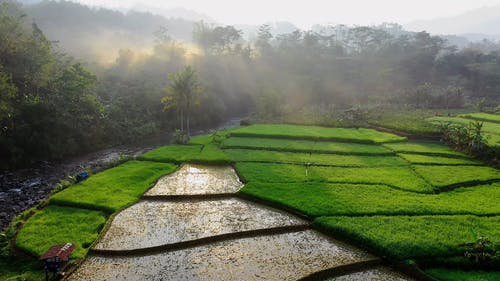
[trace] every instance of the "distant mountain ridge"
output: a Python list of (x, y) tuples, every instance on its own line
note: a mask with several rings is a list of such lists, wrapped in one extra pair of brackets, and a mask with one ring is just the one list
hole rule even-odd
[[(152, 13), (154, 10), (154, 14), (162, 16), (166, 18), (181, 18), (186, 20), (195, 21), (199, 21), (214, 22), (215, 20), (206, 15), (199, 13), (195, 11), (180, 7), (163, 9), (145, 4), (140, 4), (132, 7), (131, 11), (145, 12)], [(26, 5), (33, 5), (38, 4), (42, 2), (49, 2), (52, 0), (16, 0), (20, 3)], [(77, 1), (73, 1), (63, 0), (57, 2), (70, 2), (80, 4), (82, 4)], [(96, 8), (101, 8), (100, 6)], [(102, 7), (104, 9), (108, 8)]]
[(428, 20), (424, 20), (414, 21), (404, 25), (405, 28), (412, 31), (420, 31), (424, 30), (434, 34), (453, 34), (460, 35), (467, 38), (472, 41), (480, 40), (484, 38), (493, 39), (500, 39), (500, 4), (499, 6), (487, 7), (472, 10), (457, 16)]

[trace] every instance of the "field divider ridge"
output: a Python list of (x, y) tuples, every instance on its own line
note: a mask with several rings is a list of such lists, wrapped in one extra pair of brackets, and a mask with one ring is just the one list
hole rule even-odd
[[(471, 158), (470, 156), (464, 155), (460, 155), (450, 154), (435, 152), (428, 152), (412, 151), (408, 151), (404, 150), (396, 151), (391, 149), (396, 154), (409, 154), (416, 155), (431, 156), (447, 158), (454, 159), (463, 159), (470, 160)], [(391, 148), (389, 148), (384, 146), (385, 148), (389, 149)]]
[(299, 232), (311, 229), (311, 223), (305, 224), (284, 226), (236, 232), (217, 235), (191, 240), (145, 248), (125, 250), (112, 250), (90, 249), (88, 253), (96, 256), (111, 257), (136, 256), (144, 256), (187, 249), (196, 247), (209, 245), (214, 243), (245, 238), (250, 238), (262, 236), (283, 234), (288, 233)]
[(333, 278), (342, 276), (363, 271), (373, 269), (380, 266), (385, 263), (381, 259), (375, 258), (376, 259), (365, 260), (367, 261), (354, 262), (349, 264), (337, 266), (316, 272), (313, 273), (299, 279), (296, 281), (307, 281), (326, 280), (333, 277)]
[(203, 201), (227, 199), (235, 198), (235, 193), (218, 193), (216, 194), (199, 194), (177, 195), (145, 195), (141, 196), (140, 200), (143, 201), (180, 201)]
[[(344, 138), (326, 137), (310, 137), (304, 136), (282, 135), (265, 134), (251, 133), (243, 133), (233, 132), (229, 134), (229, 137), (265, 138), (274, 139), (297, 140), (313, 141), (318, 142), (333, 142), (350, 143), (367, 144), (376, 145), (381, 144), (373, 140), (355, 139)], [(386, 143), (397, 142), (401, 142), (406, 140), (398, 141), (390, 141)], [(385, 143), (387, 142), (382, 142)]]
[[(399, 167), (402, 165), (346, 165), (324, 164), (319, 163), (315, 163), (309, 162), (311, 163), (297, 162), (276, 161), (254, 160), (243, 160), (241, 161), (234, 161), (237, 163), (246, 163), (267, 164), (282, 164), (286, 165), (305, 166), (327, 167), (349, 168), (374, 168), (374, 167), (378, 168), (391, 167)], [(469, 166), (467, 165), (460, 165), (463, 166)]]
[[(406, 189), (391, 184), (379, 182), (352, 182), (340, 181), (318, 180), (307, 180), (305, 181), (296, 181), (274, 182), (270, 182), (270, 183), (275, 184), (279, 184), (302, 183), (310, 183), (315, 184), (313, 183), (326, 184), (336, 184), (359, 185), (382, 185), (390, 188), (396, 190), (404, 192), (420, 194), (429, 195), (434, 195), (440, 193), (436, 191), (432, 192), (419, 191)], [(265, 182), (253, 181), (256, 183), (267, 183)], [(430, 184), (428, 185), (434, 188), (434, 186)], [(358, 168), (358, 167), (350, 167), (353, 168)], [(359, 168), (363, 168), (364, 167), (360, 167)]]
[(447, 192), (452, 191), (458, 188), (468, 188), (483, 185), (491, 184), (500, 182), (500, 178), (496, 179), (482, 180), (476, 180), (468, 181), (457, 183), (452, 184), (439, 187), (438, 186), (439, 190), (436, 192), (438, 193)]
[[(359, 152), (347, 152), (339, 151), (325, 150), (303, 149), (292, 149), (272, 147), (263, 147), (241, 146), (226, 146), (222, 145), (221, 148), (223, 150), (232, 149), (253, 150), (264, 151), (287, 152), (292, 153), (327, 154), (339, 155), (356, 156), (395, 156), (397, 152), (391, 151), (381, 153)], [(369, 144), (374, 146), (380, 146), (371, 144)]]

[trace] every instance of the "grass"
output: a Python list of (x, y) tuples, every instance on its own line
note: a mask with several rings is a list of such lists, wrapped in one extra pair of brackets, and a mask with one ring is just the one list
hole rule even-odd
[(335, 184), (323, 183), (268, 183), (250, 182), (242, 188), (241, 193), (280, 205), (294, 210), (312, 217), (325, 216), (353, 216), (376, 215), (446, 215), (461, 214), (484, 215), (500, 215), (500, 205), (497, 200), (500, 196), (500, 184), (485, 185), (472, 188), (459, 188), (453, 191), (437, 194), (422, 194), (398, 190), (382, 185)]
[(430, 183), (434, 186), (440, 189), (447, 189), (448, 187), (463, 184), (478, 184), (494, 180), (500, 180), (500, 171), (496, 169), (488, 167), (454, 166), (438, 166), (418, 165), (413, 167), (417, 173), (421, 175)]
[(377, 126), (418, 135), (438, 135), (439, 131), (437, 127), (433, 125), (426, 121), (427, 118), (432, 116), (432, 112), (422, 111), (385, 111), (381, 113), (378, 112), (370, 114), (370, 118), (367, 123)]
[(214, 144), (209, 144), (204, 146), (202, 150), (198, 159), (194, 158), (191, 162), (198, 162), (214, 164), (216, 163), (219, 164), (229, 163), (229, 159), (225, 153), (220, 149), (218, 145)]
[(401, 153), (420, 154), (425, 155), (436, 156), (440, 156), (465, 158), (469, 158), (467, 155), (454, 151), (450, 148), (444, 145), (438, 143), (430, 142), (404, 142), (400, 143), (396, 143), (384, 144), (383, 146), (396, 152)]
[(72, 255), (72, 258), (84, 258), (90, 245), (94, 242), (107, 219), (103, 212), (66, 207), (56, 206), (49, 206), (36, 214), (25, 224), (18, 234), (16, 241), (16, 246), (21, 249), (37, 257), (41, 256), (49, 248), (54, 245), (70, 242), (76, 245), (76, 248)]
[(358, 168), (324, 167), (310, 166), (306, 175), (306, 167), (302, 165), (274, 164), (263, 163), (237, 163), (236, 168), (245, 181), (250, 182), (305, 182), (309, 181), (320, 182), (350, 183), (367, 184), (384, 184), (394, 186), (401, 189), (418, 192), (427, 193), (433, 192), (433, 188), (418, 176), (408, 167), (380, 167)]
[(302, 165), (275, 164), (267, 163), (237, 163), (235, 166), (241, 178), (246, 182), (303, 182), (311, 179), (306, 175), (306, 167)]
[(496, 114), (492, 114), (484, 113), (478, 112), (480, 113), (471, 113), (459, 115), (459, 117), (475, 120), (482, 121), (497, 123), (500, 123), (500, 115)]
[(349, 183), (370, 184), (383, 184), (393, 186), (404, 190), (425, 193), (431, 193), (435, 190), (427, 183), (417, 175), (408, 167), (381, 167), (359, 168), (347, 168), (325, 167), (310, 167), (310, 178), (328, 182)]
[(500, 272), (473, 271), (465, 271), (456, 269), (435, 268), (429, 269), (424, 272), (439, 280), (446, 281), (496, 281), (500, 280)]
[(348, 155), (322, 154), (297, 153), (257, 150), (232, 149), (228, 149), (224, 151), (232, 162), (257, 162), (280, 163), (293, 163), (300, 164), (309, 163), (313, 165), (323, 165), (332, 166), (353, 167), (382, 166), (396, 166), (405, 165), (406, 163), (398, 157), (392, 156), (370, 156)]
[(53, 204), (102, 210), (108, 212), (114, 212), (136, 201), (158, 178), (175, 170), (177, 166), (165, 163), (138, 161), (129, 161), (124, 164), (97, 174), (82, 182), (74, 185), (58, 193), (51, 197), (50, 202)]
[(223, 151), (228, 155), (228, 156), (231, 161), (236, 162), (257, 162), (280, 163), (296, 163), (301, 164), (308, 163), (311, 159), (311, 155), (306, 153), (292, 153), (288, 152), (268, 151), (259, 150), (237, 149), (227, 149)]
[(190, 139), (189, 144), (196, 145), (206, 145), (208, 144), (215, 143), (224, 139), (227, 138), (230, 133), (234, 128), (227, 129), (227, 128), (212, 133), (206, 134), (201, 135), (193, 137)]
[(267, 150), (288, 152), (323, 153), (359, 155), (390, 155), (395, 154), (383, 147), (376, 145), (332, 142), (320, 142), (300, 140), (277, 139), (267, 138), (239, 137), (232, 137), (222, 141), (222, 148), (226, 149), (230, 148)]
[(294, 140), (280, 139), (264, 138), (241, 137), (232, 137), (225, 139), (222, 143), (222, 149), (232, 148), (253, 149), (261, 149), (278, 151), (299, 152), (312, 152), (315, 144), (315, 141)]
[(43, 267), (40, 262), (29, 259), (16, 258), (6, 257), (0, 257), (0, 280), (12, 281), (23, 280), (45, 280), (45, 276), (44, 272)]
[(410, 154), (402, 153), (397, 155), (399, 156), (407, 161), (412, 164), (431, 165), (481, 165), (481, 163), (477, 161), (471, 159), (457, 158), (452, 158), (437, 156), (422, 155), (416, 154)]
[(360, 217), (319, 217), (314, 222), (321, 227), (331, 232), (362, 244), (392, 258), (400, 259), (437, 257), (450, 256), (463, 256), (464, 249), (458, 245), (476, 241), (479, 234), (489, 238), (496, 246), (500, 245), (500, 217), (452, 216), (382, 216)]
[(233, 130), (230, 134), (230, 136), (281, 138), (326, 141), (340, 141), (364, 143), (368, 143), (372, 144), (379, 143), (404, 141), (406, 138), (387, 133), (380, 132), (370, 129), (361, 128), (357, 129), (345, 128), (330, 128), (314, 126), (281, 125), (273, 124), (259, 124), (240, 128)]
[(211, 134), (204, 134), (206, 135), (202, 135), (191, 138), (189, 142), (190, 145), (204, 145), (209, 144), (213, 142), (214, 136)]
[[(176, 144), (157, 148), (138, 157), (139, 160), (162, 162), (171, 162), (179, 164), (187, 162), (202, 163), (228, 163), (229, 160), (223, 152), (215, 144), (197, 145), (174, 145)], [(202, 143), (204, 140), (200, 140)]]
[(199, 155), (204, 145), (178, 145), (174, 144), (172, 145), (164, 146), (150, 151), (146, 153), (139, 156), (138, 159), (140, 160), (162, 162), (170, 162), (181, 163), (189, 160), (195, 155)]

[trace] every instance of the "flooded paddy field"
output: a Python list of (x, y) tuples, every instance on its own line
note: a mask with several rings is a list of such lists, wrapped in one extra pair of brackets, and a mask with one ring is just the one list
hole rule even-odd
[(204, 246), (145, 256), (117, 257), (90, 256), (74, 274), (68, 280), (236, 280), (295, 280), (306, 276), (315, 272), (349, 264), (377, 259), (374, 256), (355, 248), (329, 238), (311, 230), (304, 231), (231, 240), (219, 242)]
[(186, 164), (179, 170), (158, 180), (155, 186), (146, 193), (144, 197), (151, 196), (193, 195), (210, 194), (217, 194), (234, 193), (238, 191), (243, 185), (240, 181), (236, 173), (232, 167), (212, 166), (209, 167), (195, 164)]
[(109, 229), (96, 246), (95, 249), (118, 250), (126, 250), (152, 247), (224, 234), (245, 231), (294, 225), (304, 225), (308, 222), (289, 215), (283, 212), (264, 207), (237, 199), (224, 199), (224, 200), (160, 202), (156, 201), (142, 201), (124, 210), (115, 217)]
[(383, 267), (372, 269), (341, 276), (334, 279), (336, 281), (353, 281), (351, 280), (370, 281), (412, 281), (416, 279), (411, 279), (399, 273), (390, 270), (390, 269)]

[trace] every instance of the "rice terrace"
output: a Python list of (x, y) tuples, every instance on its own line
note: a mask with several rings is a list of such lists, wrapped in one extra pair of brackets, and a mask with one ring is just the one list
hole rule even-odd
[(257, 124), (218, 131), (212, 134), (195, 137), (186, 145), (168, 145), (143, 154), (136, 159), (99, 173), (82, 182), (54, 194), (46, 206), (35, 211), (19, 231), (15, 240), (15, 247), (34, 256), (41, 256), (48, 246), (72, 241), (77, 247), (71, 258), (78, 264), (67, 280), (297, 280), (417, 280), (423, 276), (453, 280), (451, 276), (487, 276), (485, 280), (496, 280), (500, 273), (465, 270), (474, 267), (474, 263), (464, 256), (468, 243), (474, 243), (479, 239), (486, 239), (495, 245), (500, 244), (500, 172), (438, 143), (409, 140), (403, 137), (370, 129), (354, 129), (272, 124)]

